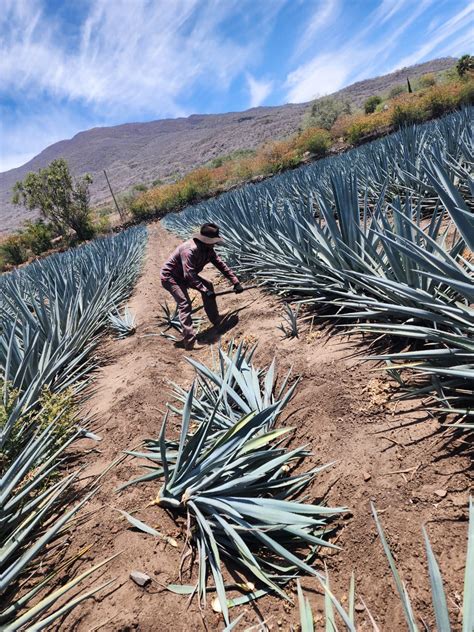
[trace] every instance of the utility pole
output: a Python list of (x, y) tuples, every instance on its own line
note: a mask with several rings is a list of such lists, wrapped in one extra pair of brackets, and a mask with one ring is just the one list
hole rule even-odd
[(122, 222), (125, 221), (125, 216), (123, 212), (120, 208), (118, 204), (113, 191), (110, 183), (105, 168), (103, 171), (110, 191), (114, 201), (117, 210), (119, 214), (120, 218)]

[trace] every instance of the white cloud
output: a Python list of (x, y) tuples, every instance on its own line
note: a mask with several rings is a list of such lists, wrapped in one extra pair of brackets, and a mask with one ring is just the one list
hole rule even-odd
[(340, 56), (336, 56), (331, 54), (322, 54), (313, 58), (310, 62), (299, 67), (294, 71), (288, 75), (286, 85), (288, 89), (287, 96), (289, 102), (295, 103), (308, 101), (316, 97), (334, 92), (341, 88), (345, 83), (350, 71), (350, 67), (347, 60), (344, 55)]
[(316, 34), (333, 23), (340, 13), (341, 5), (341, 0), (319, 0), (316, 6), (316, 8), (298, 41), (296, 48), (293, 54), (293, 59), (302, 55), (309, 47), (313, 45)]
[(205, 3), (195, 0), (145, 2), (141, 0), (96, 0), (81, 29), (79, 43), (73, 50), (61, 31), (61, 25), (53, 22), (38, 11), (34, 20), (25, 12), (23, 3), (10, 3), (7, 13), (11, 14), (2, 31), (8, 30), (6, 42), (0, 49), (0, 79), (4, 90), (22, 87), (31, 91), (44, 91), (55, 97), (81, 101), (90, 106), (101, 107), (105, 105), (117, 111), (132, 109), (159, 115), (181, 115), (180, 99), (185, 99), (196, 82), (225, 90), (234, 78), (242, 72), (255, 56), (261, 43), (257, 37), (244, 43), (222, 35), (219, 26), (240, 7), (238, 0), (214, 1)]
[(273, 81), (259, 80), (255, 79), (251, 74), (247, 73), (247, 83), (250, 94), (250, 106), (251, 108), (260, 106), (266, 99), (270, 94), (272, 90), (273, 86)]
[(467, 33), (461, 36), (462, 41), (471, 42), (471, 47), (473, 40), (473, 27), (474, 5), (470, 1), (465, 7), (442, 25), (431, 33), (429, 39), (412, 53), (402, 58), (397, 64), (397, 68), (409, 66), (420, 62), (427, 58), (443, 41), (449, 40), (445, 50), (450, 50), (450, 52), (458, 52), (455, 47), (450, 49), (450, 45), (453, 41), (452, 38), (467, 29)]
[[(310, 61), (298, 67), (287, 75), (286, 85), (286, 98), (292, 102), (304, 102), (319, 96), (332, 93), (342, 88), (350, 82), (362, 80), (380, 72), (383, 64), (398, 46), (400, 39), (408, 29), (432, 4), (434, 0), (419, 0), (413, 9), (410, 0), (383, 0), (370, 15), (368, 15), (363, 28), (350, 37), (342, 47), (333, 48), (330, 42), (326, 44), (324, 50), (315, 55)], [(396, 22), (389, 32), (390, 36), (380, 26), (390, 21)], [(405, 12), (408, 2), (409, 11)]]
[[(48, 0), (4, 0), (0, 17), (0, 91), (19, 102), (44, 103), (44, 115), (19, 109), (16, 120), (9, 119), (9, 140), (2, 139), (2, 165), (12, 166), (23, 156), (38, 152), (45, 146), (81, 129), (54, 119), (52, 112), (46, 110), (50, 104), (64, 104), (64, 110), (87, 112), (87, 120), (82, 120), (82, 129), (101, 124), (113, 124), (127, 120), (184, 116), (191, 114), (189, 106), (195, 87), (217, 94), (226, 92), (234, 79), (256, 64), (278, 13), (286, 0), (275, 0), (269, 8), (251, 0), (209, 0), (205, 2), (201, 0), (96, 0), (77, 4), (76, 9), (83, 12), (82, 17), (75, 16), (74, 32), (68, 31), (63, 22), (67, 7), (57, 10), (53, 17), (46, 9)], [(269, 94), (270, 82), (255, 82), (251, 89), (253, 103), (261, 102)], [(248, 28), (237, 37), (229, 26), (233, 17), (248, 21)], [(49, 117), (46, 128), (42, 129), (44, 120)]]

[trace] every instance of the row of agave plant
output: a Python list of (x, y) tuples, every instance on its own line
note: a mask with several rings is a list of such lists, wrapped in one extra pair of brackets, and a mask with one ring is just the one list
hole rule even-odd
[[(274, 361), (266, 371), (256, 368), (253, 362), (254, 350), (231, 344), (227, 350), (220, 348), (213, 368), (189, 358), (196, 371), (196, 380), (188, 391), (174, 384), (175, 404), (169, 406), (170, 412), (182, 418), (179, 440), (167, 438), (167, 413), (158, 437), (146, 441), (143, 449), (126, 453), (143, 460), (144, 474), (122, 486), (161, 483), (155, 500), (149, 505), (164, 508), (188, 525), (183, 536), (191, 547), (191, 559), (197, 561), (196, 583), (192, 584), (171, 584), (167, 588), (176, 594), (196, 596), (204, 606), (208, 591), (217, 592), (212, 608), (223, 614), (228, 630), (235, 629), (245, 612), (230, 622), (230, 609), (253, 601), (269, 593), (290, 600), (286, 588), (290, 582), (297, 581), (302, 631), (313, 632), (313, 618), (309, 604), (301, 590), (299, 579), (303, 574), (317, 577), (325, 597), (326, 630), (346, 629), (353, 632), (357, 629), (355, 613), (355, 583), (352, 577), (347, 610), (333, 593), (327, 573), (316, 557), (321, 546), (335, 547), (328, 538), (334, 529), (333, 518), (346, 509), (327, 507), (315, 491), (314, 483), (318, 473), (332, 464), (318, 465), (304, 469), (304, 462), (311, 454), (308, 446), (289, 448), (289, 438), (293, 428), (279, 421), (298, 384), (289, 374), (278, 384)], [(425, 531), (425, 539), (435, 618), (439, 632), (450, 631), (449, 614), (439, 567)], [(410, 632), (418, 632), (418, 621), (390, 550), (376, 510), (372, 508), (379, 536), (395, 581)], [(471, 502), (469, 540), (466, 562), (463, 615), (465, 632), (470, 632), (474, 623), (474, 609), (471, 597), (474, 578), (474, 516)], [(177, 546), (176, 541), (159, 532), (135, 516), (122, 512), (134, 527)], [(365, 623), (378, 630), (370, 609), (366, 606)], [(227, 592), (239, 590), (242, 596), (230, 598)]]
[[(0, 501), (0, 626), (2, 630), (14, 630), (25, 627), (36, 630), (45, 628), (80, 601), (105, 586), (99, 586), (64, 603), (51, 614), (44, 615), (62, 596), (105, 563), (104, 561), (55, 590), (51, 582), (60, 572), (77, 561), (77, 556), (69, 558), (62, 554), (61, 540), (56, 539), (78, 518), (77, 511), (88, 501), (90, 494), (82, 495), (72, 508), (70, 504), (75, 495), (77, 474), (64, 467), (67, 457), (66, 448), (82, 437), (98, 439), (91, 431), (90, 420), (80, 420), (73, 411), (86, 395), (95, 363), (91, 354), (111, 312), (127, 297), (139, 272), (146, 242), (146, 228), (139, 227), (36, 262), (0, 277), (0, 357), (2, 400), (0, 408), (0, 458), (1, 478)], [(50, 575), (43, 571), (52, 568)]]
[[(165, 227), (181, 235), (189, 235), (198, 224), (208, 221), (217, 222), (226, 241), (224, 253), (232, 263), (287, 300), (335, 314), (346, 327), (383, 336), (391, 345), (398, 340), (403, 351), (394, 350), (380, 357), (407, 388), (408, 396), (427, 395), (429, 407), (455, 414), (449, 418), (461, 428), (473, 428), (474, 359), (474, 294), (472, 252), (474, 245), (473, 185), (472, 174), (474, 151), (471, 107), (429, 124), (405, 128), (393, 135), (354, 150), (234, 191), (167, 217), (163, 220)], [(402, 380), (401, 369), (412, 371), (408, 381)]]

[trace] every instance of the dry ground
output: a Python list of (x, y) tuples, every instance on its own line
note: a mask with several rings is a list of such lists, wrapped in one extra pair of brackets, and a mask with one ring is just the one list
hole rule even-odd
[[(303, 380), (287, 410), (287, 423), (297, 428), (292, 444), (308, 444), (314, 452), (313, 463), (336, 463), (319, 477), (310, 492), (315, 498), (326, 495), (327, 505), (348, 507), (351, 511), (341, 520), (334, 538), (342, 550), (322, 556), (330, 573), (334, 592), (344, 602), (352, 569), (355, 573), (358, 595), (364, 599), (382, 631), (404, 630), (403, 615), (370, 511), (370, 500), (375, 503), (417, 612), (421, 613), (428, 625), (433, 623), (421, 529), (426, 525), (446, 583), (453, 620), (458, 622), (466, 541), (469, 482), (469, 459), (446, 449), (436, 421), (390, 402), (390, 388), (383, 374), (357, 359), (355, 343), (317, 331), (303, 333), (299, 340), (280, 340), (281, 307), (274, 298), (253, 290), (246, 295), (224, 297), (220, 303), (225, 310), (241, 308), (238, 325), (223, 337), (258, 342), (257, 364), (264, 367), (276, 356), (281, 376), (291, 367)], [(142, 484), (117, 493), (115, 488), (139, 473), (138, 462), (127, 459), (109, 471), (91, 508), (98, 509), (90, 521), (73, 532), (72, 548), (93, 544), (89, 557), (95, 562), (120, 551), (120, 555), (108, 565), (103, 579), (117, 577), (114, 589), (82, 604), (61, 622), (60, 630), (148, 631), (223, 630), (222, 621), (209, 607), (201, 613), (195, 600), (187, 608), (187, 598), (167, 592), (162, 586), (176, 581), (181, 549), (173, 548), (131, 528), (116, 510), (138, 511), (137, 516), (171, 536), (180, 537), (178, 528), (169, 515), (159, 508), (144, 508), (157, 492), (157, 484)], [(162, 337), (143, 337), (144, 333), (157, 332), (156, 319), (166, 295), (159, 282), (159, 270), (164, 258), (179, 241), (157, 224), (149, 226), (149, 242), (144, 271), (129, 302), (138, 319), (138, 332), (132, 337), (121, 341), (109, 339), (102, 345), (101, 354), (106, 360), (96, 380), (97, 390), (87, 405), (100, 421), (103, 439), (97, 450), (82, 457), (84, 477), (99, 473), (126, 449), (138, 445), (145, 437), (157, 437), (166, 403), (171, 400), (170, 379), (188, 388), (194, 374), (183, 353)], [(263, 617), (271, 630), (288, 630), (299, 621), (297, 608), (272, 597), (267, 597), (233, 612), (233, 618), (246, 609), (239, 631)], [(315, 579), (306, 578), (302, 581), (318, 619), (321, 611), (322, 598)], [(128, 578), (132, 570), (144, 571), (154, 579), (148, 587), (140, 588)], [(358, 629), (369, 630), (360, 600), (357, 607)], [(210, 361), (215, 347), (192, 353), (200, 360)], [(215, 280), (217, 275), (209, 270), (206, 275)]]

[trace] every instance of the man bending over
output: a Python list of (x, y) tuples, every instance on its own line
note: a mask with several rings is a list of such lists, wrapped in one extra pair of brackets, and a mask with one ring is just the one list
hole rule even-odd
[(235, 293), (241, 293), (243, 289), (236, 275), (225, 263), (214, 250), (214, 245), (223, 243), (223, 239), (219, 235), (219, 227), (211, 222), (202, 226), (199, 233), (193, 234), (189, 240), (181, 244), (171, 255), (162, 267), (160, 277), (162, 285), (174, 298), (178, 307), (179, 318), (183, 329), (183, 339), (175, 344), (188, 350), (202, 348), (197, 344), (196, 336), (192, 323), (192, 309), (188, 291), (191, 287), (201, 292), (204, 308), (207, 316), (213, 325), (218, 326), (222, 320), (219, 314), (213, 284), (209, 281), (199, 276), (206, 264), (211, 263), (233, 284)]

